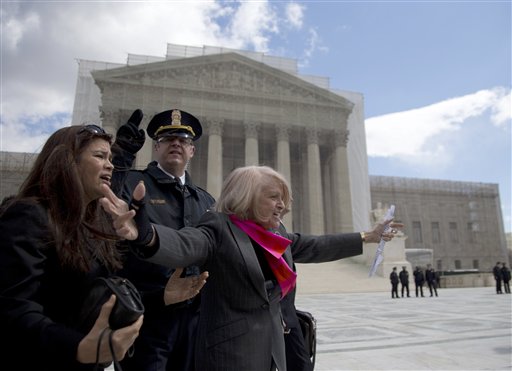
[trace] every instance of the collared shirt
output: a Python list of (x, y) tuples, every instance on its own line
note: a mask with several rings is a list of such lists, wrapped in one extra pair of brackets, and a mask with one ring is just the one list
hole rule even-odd
[(179, 178), (181, 182), (182, 185), (186, 184), (185, 183), (186, 177), (185, 172), (181, 177), (177, 177), (168, 172), (162, 167), (160, 163), (157, 163), (157, 167), (163, 172), (170, 177), (174, 179), (177, 178)]

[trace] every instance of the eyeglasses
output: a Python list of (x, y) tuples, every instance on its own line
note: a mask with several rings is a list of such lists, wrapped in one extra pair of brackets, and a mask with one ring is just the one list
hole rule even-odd
[(179, 144), (183, 146), (188, 145), (192, 145), (192, 140), (189, 138), (177, 136), (162, 136), (157, 139), (156, 142), (160, 144), (167, 144), (173, 142), (175, 139), (178, 140)]
[(77, 135), (79, 135), (85, 132), (87, 132), (91, 134), (100, 135), (105, 135), (107, 134), (105, 130), (101, 127), (97, 125), (93, 124), (83, 126), (78, 132)]

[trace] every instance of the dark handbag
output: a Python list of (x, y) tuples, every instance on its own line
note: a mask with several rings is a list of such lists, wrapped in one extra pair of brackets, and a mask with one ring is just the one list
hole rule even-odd
[(109, 318), (109, 327), (113, 330), (128, 326), (137, 320), (144, 312), (144, 307), (139, 292), (135, 287), (128, 279), (116, 276), (112, 276), (107, 278), (96, 278), (93, 282), (90, 290), (83, 301), (83, 305), (78, 318), (78, 328), (85, 333), (89, 332), (98, 317), (102, 306), (109, 298), (113, 293), (116, 297), (116, 301)]
[(314, 368), (316, 353), (316, 333), (317, 325), (316, 320), (312, 314), (308, 312), (299, 310), (297, 308), (296, 312), (303, 335), (305, 343), (306, 349), (310, 357), (313, 366)]

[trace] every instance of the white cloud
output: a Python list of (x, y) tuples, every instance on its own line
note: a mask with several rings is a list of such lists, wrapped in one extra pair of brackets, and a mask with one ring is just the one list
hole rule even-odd
[(233, 15), (229, 28), (230, 32), (231, 42), (235, 48), (241, 48), (247, 46), (249, 40), (256, 50), (264, 52), (268, 50), (269, 34), (274, 34), (279, 31), (278, 22), (278, 18), (274, 9), (270, 6), (269, 2), (264, 1), (262, 2), (242, 2), (237, 10)]
[(492, 113), (491, 117), (492, 123), (498, 126), (504, 126), (512, 120), (512, 95), (510, 90), (507, 95), (505, 90), (503, 95), (497, 97), (496, 103), (491, 107)]
[(6, 12), (2, 8), (1, 12), (2, 16), (2, 34), (6, 36), (2, 38), (2, 42), (4, 47), (12, 51), (16, 51), (19, 44), (22, 40), (25, 34), (35, 31), (38, 29), (40, 22), (39, 18), (36, 14), (30, 13), (26, 15), (21, 19), (8, 18)]
[(303, 55), (298, 65), (303, 68), (309, 66), (310, 59), (311, 59), (316, 51), (328, 52), (328, 48), (323, 45), (322, 41), (315, 28), (311, 27), (308, 31), (307, 45), (303, 52)]
[(293, 27), (297, 29), (301, 28), (303, 24), (304, 13), (305, 7), (302, 5), (297, 3), (291, 2), (286, 5), (286, 18), (289, 24)]
[(13, 120), (2, 123), (0, 127), (0, 142), (2, 145), (2, 151), (23, 152), (39, 152), (49, 135), (58, 129), (69, 125), (71, 118), (69, 114), (54, 114), (46, 116), (36, 115), (18, 117)]
[[(44, 134), (35, 133), (29, 124), (34, 120), (53, 129), (70, 123), (77, 76), (77, 58), (125, 64), (128, 53), (159, 56), (165, 56), (167, 43), (198, 46), (206, 45), (248, 50), (267, 51), (271, 37), (279, 31), (279, 23), (286, 21), (276, 15), (279, 9), (272, 6), (269, 1), (250, 2), (242, 1), (192, 1), (188, 2), (69, 2), (47, 3), (39, 2), (1, 3), (2, 40), (1, 103), (1, 126), (0, 151), (36, 151), (46, 139)], [(57, 112), (59, 119), (51, 126)], [(63, 117), (68, 117), (67, 123)]]
[(466, 120), (480, 116), (489, 111), (492, 123), (498, 126), (504, 126), (511, 123), (510, 104), (510, 90), (500, 87), (493, 89), (483, 90), (465, 96), (453, 98), (421, 108), (365, 119), (368, 155), (374, 157), (395, 157), (404, 161), (414, 163), (420, 163), (425, 165), (446, 163), (449, 155), (445, 147), (435, 139), (444, 134), (460, 130)]
[[(46, 86), (41, 86), (36, 83), (25, 82), (25, 83), (17, 85), (9, 83), (9, 90), (3, 88), (2, 105), (2, 122), (10, 122), (19, 120), (20, 117), (43, 117), (50, 116), (59, 112), (70, 112), (70, 107), (72, 107), (74, 98), (73, 94), (65, 94), (60, 90), (50, 85)], [(20, 97), (23, 97), (23, 101), (20, 101)]]

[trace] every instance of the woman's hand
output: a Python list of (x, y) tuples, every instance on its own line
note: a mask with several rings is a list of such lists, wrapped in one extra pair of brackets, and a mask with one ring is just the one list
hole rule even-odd
[(393, 222), (393, 218), (389, 220), (385, 221), (377, 224), (372, 231), (365, 232), (365, 242), (370, 243), (379, 243), (382, 239), (387, 242), (394, 238), (394, 237), (398, 232), (397, 228), (402, 228), (405, 226), (401, 223)]
[[(108, 301), (102, 307), (100, 313), (92, 329), (82, 340), (79, 344), (76, 358), (78, 362), (86, 364), (95, 363), (97, 358), (97, 350), (98, 342), (103, 331), (107, 329), (102, 339), (99, 351), (99, 363), (107, 363), (112, 362), (113, 358), (110, 350), (108, 338), (112, 330), (109, 329), (109, 317), (116, 300), (115, 295), (112, 295)], [(143, 322), (142, 314), (132, 325), (116, 330), (112, 333), (112, 341), (116, 359), (122, 360), (129, 349), (133, 344), (138, 335)]]
[(192, 298), (197, 295), (205, 284), (208, 277), (208, 271), (202, 272), (200, 275), (181, 277), (184, 268), (177, 268), (173, 274), (172, 274), (167, 283), (164, 292), (164, 301), (165, 305), (175, 304)]
[[(118, 236), (127, 240), (135, 240), (138, 236), (138, 230), (133, 219), (135, 215), (135, 210), (129, 210), (128, 204), (123, 200), (117, 197), (107, 185), (103, 184), (102, 186), (102, 190), (104, 197), (100, 198), (99, 202), (105, 211), (112, 216), (113, 222), (113, 226)], [(139, 184), (135, 189), (139, 188)]]

